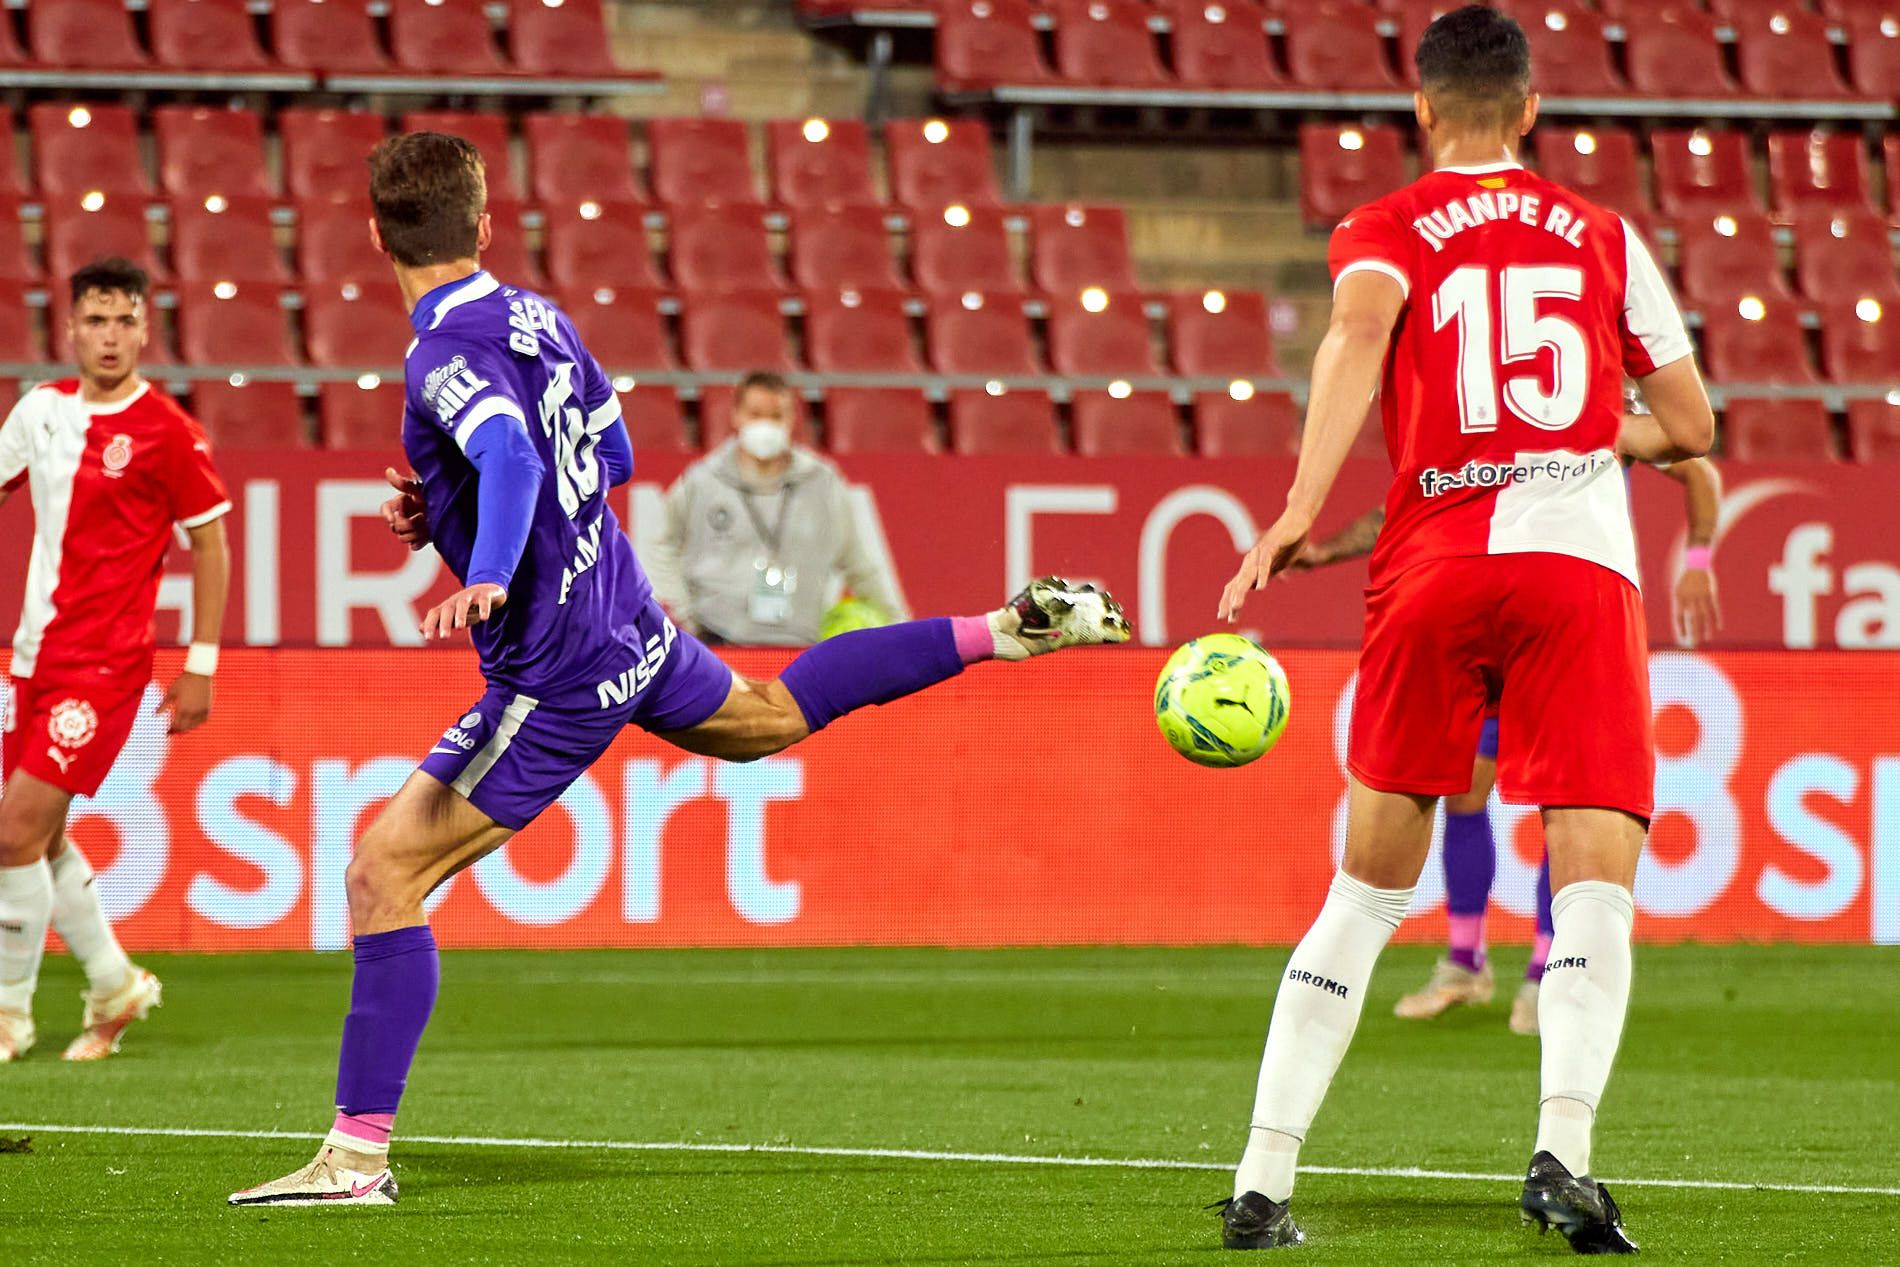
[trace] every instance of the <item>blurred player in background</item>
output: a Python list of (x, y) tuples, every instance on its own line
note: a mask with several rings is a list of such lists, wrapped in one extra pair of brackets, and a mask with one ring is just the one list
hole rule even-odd
[(605, 496), (633, 475), (633, 454), (614, 389), (565, 316), (538, 296), (500, 282), (478, 266), (491, 234), (482, 161), (470, 142), (426, 131), (391, 138), (371, 155), (372, 240), (391, 258), (417, 333), (407, 355), (407, 405), (401, 433), (417, 482), (391, 475), (400, 492), (384, 509), (394, 532), (414, 549), (432, 543), (465, 587), (423, 617), (422, 631), (433, 640), (470, 630), (489, 689), (445, 735), (359, 839), (346, 879), (357, 965), (343, 1034), (333, 1127), (313, 1162), (282, 1178), (230, 1196), (231, 1205), (391, 1205), (398, 1192), (386, 1158), (395, 1114), (438, 988), (438, 954), (422, 903), (427, 894), (534, 820), (631, 725), (696, 754), (745, 762), (781, 751), (851, 711), (920, 691), (983, 659), (1016, 660), (1075, 645), (1127, 641), (1130, 629), (1112, 597), (1046, 577), (988, 615), (911, 622), (845, 634), (805, 651), (772, 683), (743, 680), (665, 616)]
[(153, 618), (162, 563), (179, 524), (188, 533), (193, 563), (193, 640), (185, 665), (160, 704), (174, 735), (191, 731), (208, 717), (229, 578), (223, 520), (230, 505), (200, 425), (138, 375), (139, 356), (148, 339), (148, 281), (138, 266), (117, 258), (98, 261), (72, 275), (69, 331), (79, 376), (42, 385), (22, 396), (0, 429), (0, 501), (29, 485), (36, 518), (22, 618), (15, 637), (3, 747), (4, 791), (0, 795), (0, 1063), (16, 1059), (36, 1042), (31, 1006), (49, 921), (81, 963), (88, 978), (82, 1032), (63, 1053), (68, 1060), (97, 1060), (117, 1050), (122, 1031), (160, 1002), (160, 982), (128, 961), (104, 916), (88, 862), (64, 831), (71, 799), (96, 793), (127, 740), (154, 667)]
[[(1449, 930), (1449, 948), (1422, 989), (1402, 997), (1393, 1010), (1402, 1019), (1434, 1019), (1455, 1006), (1489, 1004), (1496, 987), (1485, 941), (1485, 920), (1496, 869), (1497, 846), (1487, 806), (1497, 773), (1498, 725), (1495, 713), (1484, 718), (1469, 790), (1445, 798), (1445, 825), (1442, 852)], [(1656, 467), (1682, 487), (1688, 524), (1682, 563), (1672, 594), (1672, 624), (1680, 646), (1701, 646), (1721, 628), (1712, 569), (1712, 550), (1720, 514), (1721, 480), (1712, 462), (1705, 457)], [(1538, 997), (1552, 936), (1549, 860), (1543, 858), (1536, 883), (1536, 933), (1523, 982), (1513, 1001), (1508, 1023), (1513, 1032), (1529, 1036), (1538, 1034)], [(1308, 570), (1370, 555), (1385, 519), (1385, 508), (1376, 506), (1323, 542), (1308, 542), (1287, 570)]]
[[(1372, 563), (1350, 741), (1346, 853), (1321, 912), (1293, 954), (1277, 993), (1245, 1152), (1223, 1212), (1223, 1245), (1241, 1250), (1295, 1244), (1304, 1238), (1289, 1213), (1298, 1152), (1357, 1025), (1375, 960), (1406, 913), (1428, 852), (1437, 799), (1467, 791), (1484, 713), (1495, 702), (1504, 734), (1497, 779), (1506, 799), (1540, 805), (1552, 873), (1554, 935), (1541, 993), (1542, 1083), (1537, 1141), (1519, 1200), (1524, 1219), (1559, 1229), (1577, 1252), (1634, 1252), (1614, 1202), (1590, 1173), (1594, 1121), (1620, 1039), (1630, 990), (1634, 874), (1653, 806), (1654, 750), (1636, 551), (1620, 457), (1659, 463), (1701, 455), (1712, 443), (1715, 425), (1680, 314), (1649, 252), (1621, 218), (1520, 167), (1515, 152), (1537, 116), (1528, 42), (1519, 25), (1491, 8), (1467, 6), (1434, 20), (1418, 44), (1416, 117), (1429, 136), (1436, 170), (1345, 217), (1331, 239), (1335, 292), (1329, 329), (1316, 355), (1303, 442), (1286, 510), (1245, 557), (1219, 604), (1223, 620), (1299, 556), (1376, 389), (1382, 393), (1384, 433), (1396, 473)], [(1636, 378), (1654, 417), (1623, 415), (1624, 375)]]

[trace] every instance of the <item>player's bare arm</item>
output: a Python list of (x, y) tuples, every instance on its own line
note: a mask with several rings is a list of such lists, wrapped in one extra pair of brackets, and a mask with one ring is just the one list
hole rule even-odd
[(1692, 356), (1684, 356), (1637, 380), (1650, 414), (1626, 414), (1617, 443), (1619, 454), (1654, 465), (1704, 456), (1714, 444), (1715, 418), (1699, 371)]
[(228, 542), (222, 517), (188, 529), (193, 565), (193, 623), (192, 646), (185, 669), (173, 681), (157, 711), (170, 716), (169, 734), (183, 734), (195, 729), (208, 719), (212, 705), (216, 651), (228, 596), (229, 563)]
[(1682, 486), (1688, 527), (1682, 568), (1673, 590), (1672, 623), (1679, 644), (1687, 648), (1706, 644), (1721, 628), (1721, 614), (1712, 567), (1712, 551), (1718, 526), (1722, 488), (1720, 474), (1710, 459), (1703, 457), (1659, 467), (1661, 473)]
[(1309, 570), (1367, 556), (1372, 552), (1386, 518), (1386, 510), (1382, 505), (1365, 512), (1335, 534), (1319, 542), (1308, 541), (1288, 566), (1288, 572)]

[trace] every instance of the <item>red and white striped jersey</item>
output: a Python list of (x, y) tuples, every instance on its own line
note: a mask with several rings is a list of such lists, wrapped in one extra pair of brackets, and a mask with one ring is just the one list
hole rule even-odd
[(213, 465), (205, 432), (177, 403), (145, 383), (123, 401), (97, 405), (82, 400), (78, 380), (64, 380), (35, 387), (18, 401), (0, 428), (0, 487), (30, 486), (36, 525), (21, 620), (14, 641), (13, 676), (48, 681), (79, 676), (149, 679), (155, 643), (153, 618), (162, 563), (177, 523), (191, 528), (212, 521), (231, 509), (226, 490)]
[(1637, 583), (1636, 555), (1623, 471), (1613, 452), (1621, 421), (1623, 376), (1643, 377), (1693, 351), (1677, 306), (1646, 247), (1622, 218), (1509, 161), (1480, 167), (1443, 168), (1348, 215), (1332, 234), (1330, 261), (1335, 280), (1365, 269), (1392, 277), (1406, 293), (1385, 366), (1382, 389), (1383, 426), (1396, 474), (1370, 572), (1374, 586), (1432, 558), (1535, 552), (1567, 554), (1600, 564)]

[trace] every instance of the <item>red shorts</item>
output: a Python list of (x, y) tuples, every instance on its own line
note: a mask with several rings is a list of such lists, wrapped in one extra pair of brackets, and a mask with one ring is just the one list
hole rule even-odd
[(1431, 560), (1367, 594), (1365, 635), (1352, 715), (1348, 766), (1356, 778), (1379, 791), (1446, 796), (1469, 790), (1473, 750), (1488, 708), (1495, 704), (1499, 720), (1498, 786), (1505, 800), (1542, 806), (1607, 807), (1648, 820), (1652, 811), (1655, 761), (1645, 626), (1639, 591), (1607, 568), (1571, 556), (1537, 553)]
[(16, 768), (74, 795), (95, 795), (123, 749), (136, 719), (146, 683), (104, 679), (79, 685), (39, 684), (30, 679), (13, 678), (0, 749), (0, 774), (9, 778)]

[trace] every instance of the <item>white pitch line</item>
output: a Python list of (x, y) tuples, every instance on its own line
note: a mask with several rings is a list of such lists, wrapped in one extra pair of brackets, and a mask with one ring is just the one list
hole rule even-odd
[[(1108, 1169), (1203, 1171), (1231, 1172), (1229, 1163), (1170, 1159), (1011, 1154), (893, 1148), (664, 1141), (594, 1140), (513, 1137), (402, 1135), (401, 1142), (471, 1147), (678, 1153), (785, 1155)], [(325, 1138), (324, 1133), (310, 1132), (0, 1122), (0, 1131), (121, 1136), (312, 1141)], [(1767, 1191), (1806, 1194), (1900, 1196), (1900, 1187), (1758, 1183), (1714, 1180), (1621, 1178), (1608, 1180), (1619, 1185), (1721, 1191)], [(1465, 1182), (1518, 1183), (1522, 1175), (1399, 1167), (1302, 1166), (1304, 1174), (1376, 1178), (1407, 1178)]]

